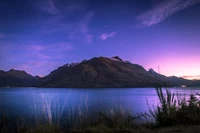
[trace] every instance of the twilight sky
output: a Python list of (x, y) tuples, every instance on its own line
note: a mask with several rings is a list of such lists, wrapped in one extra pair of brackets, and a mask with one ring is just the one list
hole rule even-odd
[(109, 57), (117, 55), (123, 59), (141, 65), (147, 70), (151, 68), (160, 73), (169, 76), (173, 75), (178, 76), (193, 76), (198, 77), (200, 73), (200, 0), (0, 0), (0, 69), (4, 70), (15, 69), (24, 70), (33, 75), (47, 75), (51, 71), (64, 64), (72, 62), (77, 62), (97, 56), (105, 56)]

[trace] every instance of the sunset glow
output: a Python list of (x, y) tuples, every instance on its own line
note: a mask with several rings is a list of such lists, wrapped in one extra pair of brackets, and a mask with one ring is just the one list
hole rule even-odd
[(116, 55), (135, 64), (141, 65), (147, 70), (152, 68), (157, 72), (167, 76), (172, 76), (172, 75), (189, 79), (200, 79), (200, 69), (200, 43), (200, 25), (200, 4), (199, 0), (171, 1), (156, 2), (152, 0), (148, 1), (142, 0), (143, 1), (122, 0), (114, 1), (110, 0), (106, 1), (82, 0), (66, 0), (46, 0), (42, 1), (38, 0), (34, 1), (26, 0), (19, 1), (15, 0), (11, 1), (3, 0), (0, 3), (1, 12), (0, 13), (0, 70), (7, 71), (12, 68), (26, 71), (33, 75), (47, 75), (54, 69), (67, 63), (76, 62), (80, 62), (85, 59), (89, 59), (100, 56), (111, 57)]

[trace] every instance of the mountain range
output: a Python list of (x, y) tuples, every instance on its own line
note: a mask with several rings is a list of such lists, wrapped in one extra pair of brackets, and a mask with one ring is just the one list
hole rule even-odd
[(39, 78), (40, 77), (35, 76), (37, 77), (33, 77), (33, 76), (29, 74), (24, 71), (21, 71), (12, 69), (6, 72), (1, 70), (0, 71), (0, 87), (9, 87), (7, 86), (16, 87), (20, 87), (33, 86)]
[(95, 57), (89, 60), (84, 60), (80, 63), (76, 63), (66, 64), (60, 67), (53, 71), (48, 75), (42, 78), (40, 77), (34, 77), (28, 74), (24, 71), (21, 71), (12, 69), (8, 72), (0, 71), (0, 87), (10, 86), (14, 86), (18, 87), (21, 86), (26, 87), (24, 86), (45, 87), (52, 87), (75, 88), (112, 88), (116, 87), (120, 88), (131, 87), (154, 87), (159, 84), (165, 86), (163, 85), (172, 86), (183, 86), (181, 85), (190, 86), (200, 86), (200, 80), (189, 80), (173, 76), (169, 77), (156, 73), (152, 68), (148, 71), (141, 66), (137, 64), (133, 64), (130, 62), (122, 60), (119, 56), (109, 58), (105, 57)]

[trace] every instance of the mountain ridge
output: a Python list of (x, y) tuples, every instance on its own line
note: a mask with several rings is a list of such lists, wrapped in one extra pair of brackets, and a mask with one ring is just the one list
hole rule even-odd
[(169, 77), (156, 73), (152, 68), (149, 72), (140, 65), (136, 64), (126, 61), (122, 60), (121, 58), (117, 56), (109, 58), (100, 56), (101, 57), (95, 57), (91, 59), (87, 60), (83, 60), (82, 62), (78, 63), (74, 63), (75, 65), (66, 64), (53, 71), (45, 77), (40, 79), (37, 86), (48, 87), (61, 87), (84, 88), (101, 88), (123, 87), (121, 88), (128, 87), (155, 87), (157, 84), (173, 86), (179, 86), (186, 85), (191, 86), (196, 85), (200, 85), (200, 82), (195, 82), (187, 80), (177, 77)]
[(130, 63), (132, 62), (122, 60), (119, 56), (115, 56), (110, 58), (101, 56), (99, 57), (95, 57), (91, 59), (75, 63), (68, 63), (61, 66), (51, 72), (47, 76), (43, 77), (35, 76), (35, 77), (29, 74), (22, 70), (16, 70), (12, 69), (6, 72), (4, 71), (0, 71), (0, 86), (20, 86), (47, 87), (51, 87), (74, 88), (110, 88), (115, 87), (119, 88), (132, 87), (154, 87), (159, 84), (163, 86), (165, 85), (172, 86), (183, 86), (181, 85), (190, 86), (200, 86), (200, 80), (188, 80), (180, 77), (172, 76), (168, 77), (160, 74), (156, 72), (152, 69), (146, 70), (143, 66), (136, 64)]
[(37, 79), (31, 75), (22, 70), (9, 69), (11, 70), (7, 71), (0, 70), (0, 87), (23, 87), (34, 86), (36, 83)]

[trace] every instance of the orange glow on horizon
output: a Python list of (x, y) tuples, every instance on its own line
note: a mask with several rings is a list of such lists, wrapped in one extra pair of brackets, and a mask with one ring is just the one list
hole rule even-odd
[(148, 65), (148, 69), (151, 68), (153, 68), (156, 72), (160, 71), (160, 74), (162, 74), (166, 76), (171, 76), (184, 77), (188, 79), (200, 79), (200, 63), (196, 57), (196, 59), (194, 58), (175, 58), (171, 57), (171, 58), (168, 57), (167, 59), (159, 61), (154, 62)]
[(200, 75), (196, 75), (198, 76), (183, 76), (184, 79), (195, 80), (200, 80)]

